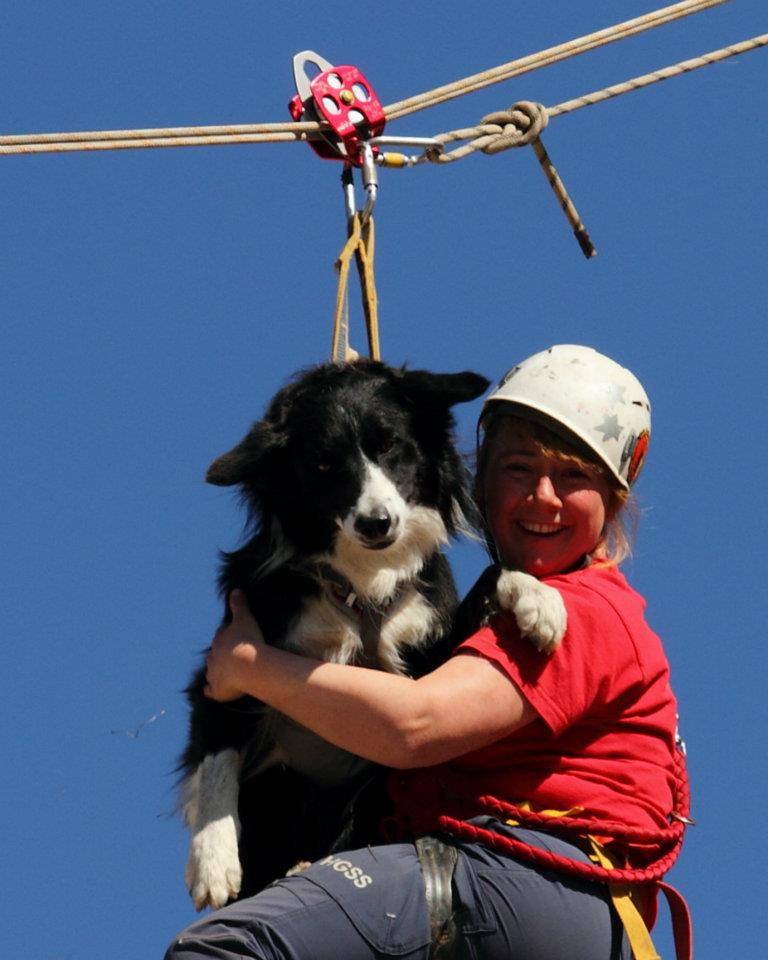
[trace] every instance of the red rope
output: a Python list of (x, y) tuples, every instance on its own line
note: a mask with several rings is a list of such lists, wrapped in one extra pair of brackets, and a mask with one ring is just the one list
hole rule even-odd
[(659, 880), (670, 868), (679, 855), (689, 811), (689, 793), (684, 756), (679, 750), (675, 750), (674, 818), (668, 826), (657, 830), (631, 828), (618, 823), (589, 818), (566, 817), (553, 817), (535, 813), (489, 796), (480, 797), (479, 802), (482, 807), (500, 818), (511, 818), (526, 826), (543, 827), (548, 831), (581, 836), (592, 834), (614, 841), (628, 841), (654, 848), (658, 853), (657, 858), (642, 868), (605, 868), (596, 864), (588, 864), (536, 847), (516, 838), (503, 835), (448, 816), (441, 816), (438, 821), (441, 829), (452, 835), (512, 854), (546, 868), (592, 880), (615, 883), (649, 883)]

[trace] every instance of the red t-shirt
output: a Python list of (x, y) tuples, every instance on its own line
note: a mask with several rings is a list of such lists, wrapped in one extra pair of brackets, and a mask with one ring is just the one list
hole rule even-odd
[(677, 707), (669, 682), (669, 669), (660, 641), (643, 619), (644, 600), (632, 589), (616, 566), (595, 565), (569, 573), (543, 579), (560, 592), (567, 608), (568, 626), (564, 640), (550, 657), (542, 653), (520, 635), (512, 615), (500, 615), (458, 647), (457, 653), (474, 653), (494, 662), (517, 686), (539, 715), (534, 721), (498, 742), (434, 767), (392, 773), (391, 791), (399, 818), (416, 835), (434, 828), (436, 814), (465, 818), (481, 813), (474, 800), (486, 793), (511, 802), (529, 801), (534, 809), (583, 810), (582, 815), (653, 829), (666, 826), (672, 807), (674, 743)]

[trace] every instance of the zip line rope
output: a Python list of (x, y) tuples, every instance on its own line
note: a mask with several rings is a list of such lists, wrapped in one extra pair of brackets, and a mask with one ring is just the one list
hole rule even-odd
[[(479, 151), (490, 155), (530, 144), (586, 258), (594, 256), (596, 251), (577, 211), (539, 136), (551, 119), (767, 45), (767, 33), (549, 107), (523, 100), (508, 109), (485, 115), (477, 125), (436, 135), (422, 157), (410, 159), (399, 154), (383, 154), (378, 159), (386, 166), (402, 166), (421, 159), (444, 165)], [(197, 146), (318, 140), (331, 130), (326, 122), (301, 121), (262, 124), (29, 134), (0, 136), (0, 155)], [(729, 0), (686, 0), (510, 62), (384, 107), (385, 120), (392, 120), (478, 90), (723, 3)], [(370, 355), (374, 360), (380, 357), (376, 289), (373, 275), (374, 229), (368, 206), (363, 213), (354, 213), (349, 222), (348, 239), (336, 263), (339, 279), (330, 358), (339, 363), (355, 355), (349, 346), (348, 275), (353, 255), (360, 279)], [(459, 141), (469, 141), (447, 152), (443, 146)]]
[[(58, 152), (240, 144), (264, 142), (288, 142), (319, 138), (328, 125), (310, 121), (263, 124), (48, 133), (0, 136), (0, 155), (29, 154)], [(392, 120), (548, 65), (723, 3), (729, 0), (685, 0), (679, 3), (550, 48), (385, 107), (386, 120)], [(703, 66), (766, 44), (766, 35), (696, 58), (696, 66)], [(654, 73), (627, 83), (630, 90), (663, 78)], [(550, 108), (552, 116), (575, 109), (570, 102)], [(666, 70), (682, 72), (696, 68), (679, 64)], [(599, 91), (590, 95), (592, 103), (604, 98)]]
[(391, 105), (385, 108), (386, 119), (395, 119), (427, 107), (432, 106), (554, 63), (662, 25), (721, 4), (729, 0), (684, 0), (678, 3), (544, 50)]
[[(764, 34), (660, 69), (543, 109), (549, 119), (573, 112), (577, 110), (662, 81), (761, 47), (768, 46), (768, 34)], [(497, 144), (503, 133), (499, 123), (504, 114), (494, 113), (483, 118), (478, 126), (437, 135), (433, 138), (443, 144), (458, 140), (471, 140), (469, 144), (448, 152), (440, 152), (427, 147), (427, 158), (438, 163), (447, 163), (464, 157), (477, 150), (493, 154), (518, 143)]]
[[(306, 121), (223, 127), (192, 127), (62, 133), (0, 136), (0, 155), (149, 148), (222, 145), (273, 142), (290, 142), (318, 139), (325, 124)], [(768, 34), (764, 34), (666, 67), (547, 108), (548, 117), (560, 116), (576, 110), (727, 59), (768, 45)], [(482, 131), (482, 122), (480, 128), (467, 128), (465, 137), (454, 136), (448, 139), (468, 139), (491, 131)], [(453, 153), (443, 155), (441, 162), (460, 158)], [(462, 156), (481, 148), (475, 147), (465, 151)]]

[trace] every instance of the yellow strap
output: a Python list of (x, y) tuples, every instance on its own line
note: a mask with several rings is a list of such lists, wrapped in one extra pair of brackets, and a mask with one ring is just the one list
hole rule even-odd
[[(655, 948), (645, 923), (632, 899), (632, 886), (625, 883), (609, 883), (608, 888), (612, 902), (624, 926), (632, 952), (634, 960), (662, 960)], [(607, 869), (613, 869), (616, 865), (600, 844), (590, 837), (594, 858), (601, 866)]]
[(380, 360), (380, 353), (377, 298), (374, 273), (375, 234), (373, 217), (369, 216), (362, 228), (361, 242), (358, 246), (357, 255), (357, 263), (363, 296), (363, 303), (369, 347), (369, 357), (373, 360)]
[(373, 218), (369, 217), (363, 225), (357, 212), (351, 220), (349, 236), (336, 261), (339, 278), (333, 324), (331, 359), (335, 362), (344, 362), (357, 356), (348, 344), (348, 317), (343, 316), (351, 258), (355, 255), (360, 282), (368, 340), (370, 359), (380, 360), (377, 300), (374, 271), (375, 236)]
[[(543, 809), (534, 811), (533, 807), (529, 801), (525, 800), (516, 804), (519, 809), (524, 812), (534, 812), (540, 815), (553, 818), (572, 817), (583, 812), (583, 808), (579, 807), (573, 807), (567, 810)], [(520, 826), (522, 822), (512, 819), (506, 819), (506, 824), (510, 826)]]
[[(652, 941), (646, 925), (632, 899), (632, 885), (624, 883), (608, 883), (608, 889), (612, 902), (627, 934), (634, 960), (661, 960)], [(614, 869), (617, 865), (602, 845), (590, 836), (588, 838), (593, 852), (590, 858), (606, 869)], [(583, 808), (577, 807), (565, 811), (551, 809), (536, 811), (542, 815), (555, 818), (570, 816), (583, 812)], [(522, 811), (529, 812), (533, 809), (529, 801), (523, 801), (517, 805)], [(520, 821), (507, 818), (506, 823), (511, 826), (520, 826)]]

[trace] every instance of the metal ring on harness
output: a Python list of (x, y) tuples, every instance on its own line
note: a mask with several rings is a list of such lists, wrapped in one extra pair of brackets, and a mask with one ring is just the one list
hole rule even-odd
[(450, 960), (454, 955), (457, 933), (454, 917), (452, 879), (458, 856), (457, 848), (444, 843), (435, 837), (427, 836), (416, 840), (415, 844), (424, 880), (427, 907), (429, 915), (431, 938), (430, 959), (435, 960)]

